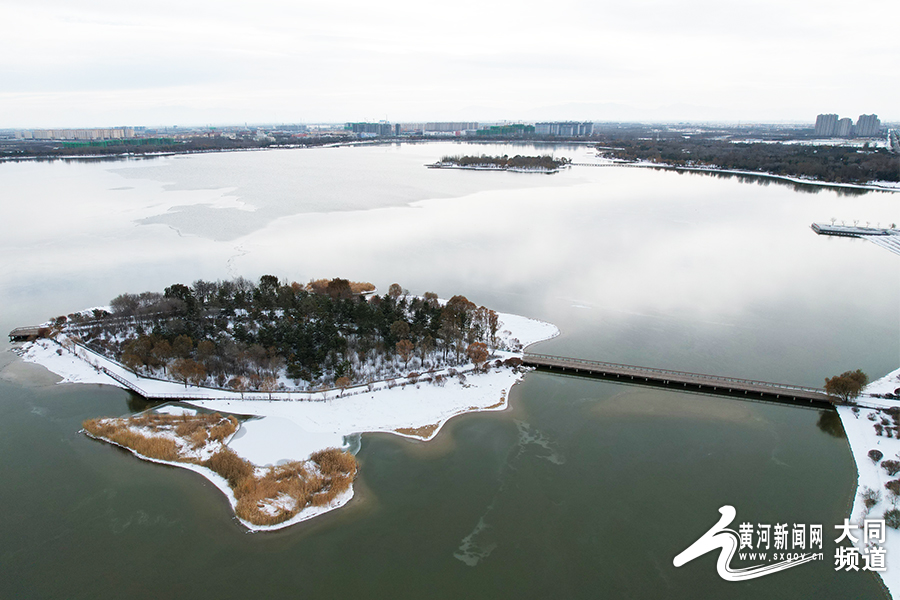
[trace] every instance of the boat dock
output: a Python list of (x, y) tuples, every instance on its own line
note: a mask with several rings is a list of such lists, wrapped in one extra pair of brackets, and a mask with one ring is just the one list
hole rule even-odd
[(869, 241), (900, 256), (900, 231), (892, 226), (891, 228), (880, 228), (814, 223), (810, 226), (814, 232), (820, 235), (861, 238)]
[(9, 334), (9, 342), (15, 342), (32, 341), (39, 338), (47, 337), (51, 331), (49, 327), (43, 326), (30, 326), (26, 327), (19, 327), (13, 330)]

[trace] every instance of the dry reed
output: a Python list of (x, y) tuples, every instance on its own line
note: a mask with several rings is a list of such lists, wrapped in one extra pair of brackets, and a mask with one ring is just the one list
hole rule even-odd
[[(350, 454), (334, 448), (313, 453), (309, 461), (297, 461), (268, 468), (265, 474), (257, 477), (255, 467), (224, 445), (206, 461), (199, 463), (223, 477), (232, 489), (236, 500), (235, 512), (239, 518), (255, 525), (270, 526), (285, 522), (308, 506), (325, 506), (350, 487), (358, 469), (356, 459)], [(236, 430), (239, 421), (233, 416), (224, 417), (217, 413), (201, 415), (170, 415), (146, 413), (134, 417), (114, 419), (94, 419), (83, 422), (84, 429), (92, 435), (131, 449), (145, 457), (172, 462), (198, 463), (197, 459), (180, 453), (178, 442), (171, 438), (154, 433), (174, 434), (195, 450), (210, 442), (222, 442)], [(136, 432), (136, 428), (148, 429), (152, 433)]]

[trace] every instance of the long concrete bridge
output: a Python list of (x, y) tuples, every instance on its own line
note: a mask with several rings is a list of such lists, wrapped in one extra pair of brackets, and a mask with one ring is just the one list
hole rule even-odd
[(568, 373), (588, 375), (630, 383), (655, 385), (691, 391), (787, 402), (798, 402), (815, 406), (831, 406), (830, 397), (821, 389), (817, 388), (671, 370), (613, 363), (532, 353), (526, 353), (523, 358), (523, 364), (547, 370)]

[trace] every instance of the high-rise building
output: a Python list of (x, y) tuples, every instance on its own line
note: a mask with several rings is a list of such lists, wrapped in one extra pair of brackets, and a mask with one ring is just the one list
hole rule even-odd
[(579, 123), (577, 122), (541, 122), (535, 124), (535, 135), (567, 137), (590, 137), (593, 133), (593, 122), (587, 122)]
[(468, 130), (478, 130), (478, 122), (431, 122), (429, 123), (425, 123), (423, 129), (426, 132), (441, 132), (445, 133), (460, 132)]
[(830, 137), (835, 135), (838, 119), (838, 114), (819, 114), (817, 117), (815, 127), (815, 135), (825, 137)]
[(866, 115), (865, 114), (859, 116), (856, 126), (856, 135), (859, 137), (875, 137), (880, 135), (881, 131), (881, 123), (876, 114)]
[(32, 130), (27, 139), (56, 140), (82, 140), (89, 141), (94, 140), (127, 139), (134, 138), (134, 128), (128, 127), (122, 127), (118, 128), (90, 129), (41, 130)]
[(834, 136), (843, 138), (850, 137), (852, 132), (853, 124), (851, 118), (843, 118), (838, 120), (835, 129)]
[(888, 133), (888, 148), (892, 153), (896, 153), (900, 154), (900, 133), (896, 130), (890, 130)]
[(346, 123), (345, 130), (351, 131), (356, 134), (364, 136), (392, 136), (394, 133), (394, 128), (390, 123), (386, 122), (371, 123), (365, 122), (359, 122), (357, 123)]

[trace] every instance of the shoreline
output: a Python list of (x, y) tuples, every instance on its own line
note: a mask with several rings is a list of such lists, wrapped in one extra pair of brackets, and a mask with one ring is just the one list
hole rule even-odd
[(349, 489), (338, 496), (327, 506), (309, 506), (290, 519), (276, 525), (256, 525), (241, 518), (236, 514), (237, 500), (233, 491), (226, 480), (219, 474), (204, 466), (186, 462), (166, 461), (141, 454), (133, 449), (101, 436), (96, 436), (83, 429), (79, 432), (92, 439), (105, 443), (127, 451), (140, 460), (158, 464), (186, 469), (202, 476), (215, 486), (226, 498), (231, 508), (235, 520), (247, 529), (247, 533), (274, 531), (308, 520), (346, 505), (354, 496), (352, 482)]
[[(400, 378), (351, 393), (343, 393), (338, 389), (322, 392), (287, 392), (257, 393), (258, 398), (249, 398), (250, 393), (226, 392), (209, 388), (183, 388), (181, 383), (139, 378), (113, 361), (80, 347), (70, 352), (45, 339), (25, 344), (18, 353), (24, 361), (38, 364), (62, 377), (61, 383), (98, 383), (128, 389), (119, 379), (128, 376), (153, 389), (165, 388), (166, 399), (221, 413), (260, 417), (243, 423), (226, 444), (239, 456), (259, 467), (276, 466), (290, 460), (306, 460), (315, 452), (329, 448), (350, 449), (362, 433), (387, 433), (426, 442), (434, 439), (451, 418), (469, 413), (502, 411), (508, 407), (510, 390), (530, 369), (491, 366), (485, 373), (469, 374), (475, 367), (471, 363), (457, 368), (458, 376), (446, 378), (442, 385), (422, 381), (412, 382)], [(551, 324), (515, 315), (500, 313), (501, 326), (522, 342), (523, 347), (558, 336), (560, 330)], [(287, 521), (275, 525), (260, 526), (245, 522), (235, 514), (234, 518), (250, 532), (279, 530), (343, 506), (353, 498), (353, 485), (326, 507), (309, 506)], [(224, 478), (200, 465), (148, 458), (129, 448), (130, 452), (141, 459), (189, 469), (206, 477), (225, 494), (234, 511), (236, 500)], [(521, 356), (521, 352), (495, 351), (490, 361)]]
[[(900, 477), (900, 473), (891, 477), (879, 464), (885, 460), (897, 460), (900, 456), (900, 436), (878, 436), (873, 426), (886, 416), (879, 409), (858, 407), (850, 405), (839, 405), (835, 407), (840, 419), (857, 472), (857, 478), (848, 516), (851, 523), (861, 523), (868, 515), (872, 518), (882, 518), (883, 512), (894, 507), (889, 493), (883, 485), (887, 482)], [(892, 598), (900, 598), (900, 530), (886, 527), (886, 540), (883, 546), (886, 550), (887, 571), (877, 573)], [(867, 385), (857, 400), (863, 400), (867, 406), (875, 406), (883, 408), (900, 407), (900, 400), (876, 398), (871, 395), (890, 393), (900, 386), (900, 368)], [(880, 492), (881, 499), (868, 512), (861, 493), (867, 488)], [(867, 455), (870, 450), (877, 450), (883, 453), (883, 458), (876, 462)], [(853, 545), (862, 552), (863, 545), (861, 541)], [(895, 505), (900, 509), (900, 501)]]
[[(608, 162), (597, 163), (589, 166), (647, 168), (680, 172), (711, 174), (719, 173), (729, 175), (770, 179), (797, 184), (824, 187), (854, 189), (892, 193), (900, 193), (900, 182), (885, 182), (893, 185), (880, 185), (876, 182), (858, 183), (851, 183), (833, 182), (802, 178), (797, 176), (780, 175), (767, 172), (746, 171), (733, 169), (723, 169), (715, 167), (689, 167), (674, 165), (666, 163), (656, 163), (643, 161), (628, 162), (605, 158)], [(582, 163), (575, 166), (587, 166)]]
[[(140, 153), (113, 153), (77, 155), (59, 154), (44, 154), (25, 156), (10, 156), (0, 157), (0, 164), (32, 161), (79, 160), (127, 160), (167, 156), (235, 152), (327, 148), (395, 144), (424, 144), (442, 142), (450, 142), (488, 145), (492, 144), (567, 145), (596, 146), (599, 142), (579, 140), (565, 141), (510, 139), (499, 139), (495, 140), (454, 138), (419, 139), (387, 138), (389, 139), (331, 141), (320, 144), (287, 144), (275, 146), (257, 146), (238, 148), (214, 148), (175, 150)], [(603, 159), (609, 162), (598, 163), (594, 166), (616, 166), (638, 168), (654, 168), (686, 172), (719, 173), (742, 176), (751, 176), (773, 179), (797, 184), (888, 192), (900, 192), (900, 182), (884, 182), (891, 185), (881, 185), (877, 182), (853, 183), (831, 182), (773, 173), (699, 166), (689, 167), (643, 161), (628, 162), (615, 159)], [(453, 168), (473, 170), (506, 170), (520, 172), (533, 172), (549, 174), (558, 173), (559, 169), (552, 171), (545, 171), (466, 167), (424, 165), (430, 168)]]

